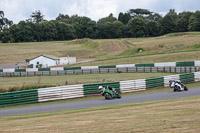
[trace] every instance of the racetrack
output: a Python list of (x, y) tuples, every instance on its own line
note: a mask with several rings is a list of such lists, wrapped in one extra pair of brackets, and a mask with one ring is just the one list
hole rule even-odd
[(135, 95), (124, 96), (123, 95), (121, 99), (105, 100), (103, 96), (102, 99), (94, 100), (83, 101), (73, 102), (62, 103), (56, 104), (44, 105), (28, 107), (15, 108), (5, 109), (0, 109), (0, 116), (18, 115), (23, 114), (36, 113), (54, 111), (65, 110), (72, 109), (76, 109), (93, 107), (111, 105), (122, 104), (133, 103), (142, 102), (153, 101), (170, 99), (179, 98), (189, 97), (196, 96), (200, 96), (200, 88), (189, 88), (189, 91), (178, 92), (168, 91), (152, 93), (148, 93)]

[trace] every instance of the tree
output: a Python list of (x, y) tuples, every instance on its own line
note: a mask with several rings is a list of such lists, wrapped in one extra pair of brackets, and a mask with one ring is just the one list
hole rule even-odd
[(131, 9), (130, 8), (129, 13), (132, 17), (139, 16), (144, 17), (149, 15), (153, 12), (150, 12), (150, 11), (146, 9), (142, 9), (138, 8), (139, 9)]
[(128, 22), (131, 18), (130, 14), (128, 13), (124, 13), (124, 14), (121, 12), (120, 12), (118, 17), (118, 21), (122, 22), (123, 24), (127, 24)]
[(177, 31), (177, 26), (178, 16), (174, 9), (170, 9), (170, 10), (164, 18), (162, 19), (161, 26), (162, 30), (161, 28), (161, 33), (164, 34), (172, 33)]
[(147, 22), (146, 28), (148, 36), (155, 36), (159, 35), (159, 30), (158, 23), (156, 21), (152, 20), (151, 20)]
[(19, 24), (15, 25), (17, 24), (12, 25), (10, 28), (10, 33), (11, 33), (14, 40), (14, 42), (26, 42), (35, 41), (34, 39), (34, 35), (38, 33), (35, 33), (34, 24), (35, 23), (23, 21), (20, 21)]
[(57, 31), (56, 40), (70, 40), (75, 38), (75, 30), (72, 25), (64, 23), (64, 22), (55, 21), (51, 21), (56, 25)]
[(189, 20), (188, 30), (189, 29), (191, 31), (200, 31), (200, 11), (196, 11), (196, 12), (192, 14)]
[(148, 15), (147, 20), (151, 20), (158, 21), (158, 20), (163, 18), (162, 17), (160, 14), (156, 13), (151, 13), (153, 14), (149, 14), (149, 17)]
[(112, 12), (108, 17), (102, 18), (96, 23), (102, 23), (111, 22), (111, 23), (117, 20), (117, 18), (113, 17), (113, 16)]
[(59, 16), (55, 19), (59, 21), (60, 20), (66, 20), (70, 19), (69, 15), (59, 14)]
[(183, 32), (187, 32), (188, 30), (189, 21), (192, 14), (192, 12), (181, 12), (183, 13), (179, 13), (178, 18), (177, 25), (178, 31)]
[(57, 36), (57, 30), (56, 26), (53, 22), (49, 21), (51, 22), (45, 21), (41, 23), (40, 22), (41, 30), (41, 37), (42, 35), (41, 39), (44, 41), (51, 41), (56, 39), (57, 38), (56, 34)]
[(96, 38), (96, 22), (91, 20), (90, 18), (86, 17), (77, 17), (73, 19), (74, 23), (72, 23), (73, 26), (76, 32), (76, 36), (79, 38)]
[(118, 21), (115, 21), (111, 24), (113, 24), (113, 28), (114, 32), (113, 38), (122, 38), (123, 36), (123, 32), (124, 24), (122, 22)]
[(128, 24), (130, 35), (133, 37), (141, 37), (145, 36), (146, 30), (146, 25), (144, 19), (141, 17), (135, 17), (129, 21)]
[(8, 27), (12, 25), (14, 23), (12, 21), (7, 19), (7, 18), (4, 17), (4, 12), (2, 11), (0, 11), (0, 31), (2, 31), (4, 27)]
[(44, 21), (44, 14), (43, 16), (41, 12), (40, 11), (40, 10), (33, 12), (31, 16), (32, 21), (38, 23), (42, 23), (40, 22)]
[(1, 36), (2, 42), (5, 43), (13, 42), (13, 39), (11, 34), (9, 28), (5, 27), (2, 31)]

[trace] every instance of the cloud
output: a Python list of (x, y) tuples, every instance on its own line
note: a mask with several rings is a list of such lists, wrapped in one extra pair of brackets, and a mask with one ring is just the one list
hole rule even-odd
[(117, 9), (116, 0), (76, 0), (78, 1), (74, 1), (70, 6), (67, 4), (65, 5), (65, 9), (64, 13), (67, 14), (71, 15), (78, 14), (80, 16), (86, 16), (92, 18), (92, 19), (97, 21), (99, 19), (107, 16), (111, 13), (116, 13), (117, 11)]
[(194, 11), (199, 10), (200, 1), (198, 0), (125, 0), (72, 0), (0, 0), (0, 10), (4, 11), (5, 15), (9, 20), (13, 20), (15, 24), (16, 23), (17, 23), (21, 20), (25, 20), (29, 18), (33, 11), (40, 10), (45, 17), (44, 18), (48, 20), (55, 19), (59, 14), (59, 13), (71, 15), (77, 14), (80, 16), (86, 16), (94, 20), (98, 21), (100, 18), (108, 16), (111, 13), (113, 13), (115, 17), (118, 17), (119, 12), (126, 12), (130, 9), (140, 8), (147, 9), (154, 12), (166, 14), (169, 10), (170, 9), (174, 9), (178, 12), (187, 11)]
[(18, 5), (19, 0), (1, 0), (0, 2), (1, 8), (0, 10), (4, 11), (5, 17), (6, 17), (10, 20), (12, 20), (16, 22), (17, 21), (19, 21), (25, 19), (24, 12), (27, 12), (22, 8), (20, 8), (19, 3)]

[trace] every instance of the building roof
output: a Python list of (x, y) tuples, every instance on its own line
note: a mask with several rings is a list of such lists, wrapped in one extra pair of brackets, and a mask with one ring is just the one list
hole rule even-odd
[(35, 59), (41, 56), (54, 60), (59, 60), (60, 58), (55, 56), (49, 55), (42, 55), (38, 56), (34, 58), (33, 57), (30, 61)]

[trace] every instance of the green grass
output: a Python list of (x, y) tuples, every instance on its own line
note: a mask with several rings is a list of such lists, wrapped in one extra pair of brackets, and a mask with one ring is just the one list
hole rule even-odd
[(1, 117), (0, 119), (1, 129), (2, 132), (67, 132), (81, 132), (85, 133), (90, 132), (94, 132), (98, 133), (103, 132), (109, 132), (113, 133), (118, 132), (178, 132), (186, 132), (195, 133), (199, 131), (200, 117), (199, 113), (200, 109), (200, 97), (191, 97), (189, 98), (183, 98), (166, 100), (137, 103), (126, 104), (106, 106), (89, 108), (58, 111), (22, 115)]
[[(71, 55), (77, 57), (77, 60), (84, 60), (88, 59), (99, 60), (101, 61), (94, 62), (94, 65), (99, 65), (103, 64), (108, 65), (115, 65), (116, 63), (123, 64), (128, 62), (133, 63), (165, 62), (178, 61), (189, 60), (195, 60), (199, 59), (198, 54), (200, 50), (199, 43), (200, 45), (200, 32), (185, 32), (181, 33), (174, 33), (158, 37), (131, 38), (119, 39), (78, 39), (70, 41), (41, 42), (19, 43), (9, 43), (5, 44), (0, 42), (0, 47), (1, 51), (0, 56), (0, 63), (19, 62), (25, 62), (26, 57), (30, 59), (42, 54), (48, 54), (60, 57)], [(79, 64), (79, 66), (88, 65), (93, 65), (93, 61), (91, 64)], [(145, 50), (140, 53), (138, 50), (139, 48)], [(108, 60), (109, 58), (109, 62), (102, 63), (103, 60)], [(162, 54), (164, 58), (156, 58)], [(175, 54), (178, 54), (175, 59), (172, 55)], [(180, 55), (186, 54), (184, 58)], [(197, 53), (194, 57), (193, 53)], [(164, 57), (168, 57), (167, 59)]]
[(74, 84), (78, 84), (95, 83), (110, 82), (119, 81), (132, 80), (139, 79), (143, 79), (151, 77), (156, 77), (168, 75), (172, 75), (172, 73), (107, 73), (103, 74), (93, 74), (75, 75), (71, 75), (51, 76), (44, 76), (24, 77), (0, 77), (0, 88), (3, 88), (0, 90), (5, 91), (10, 89), (8, 88), (16, 87), (20, 89), (21, 88), (33, 86), (45, 86), (43, 85), (52, 86), (61, 86), (65, 85), (66, 82), (66, 80), (69, 85)]

